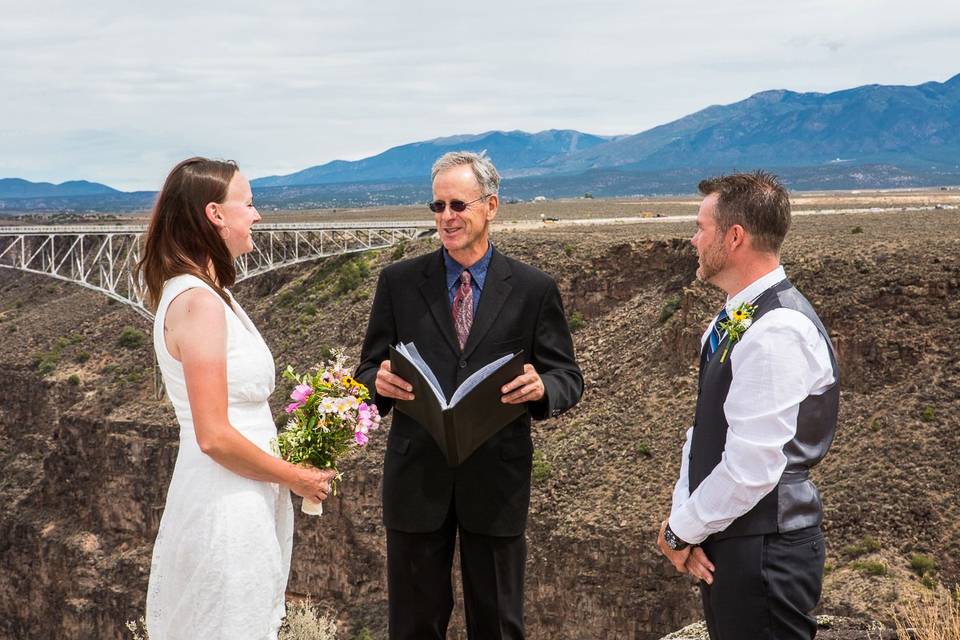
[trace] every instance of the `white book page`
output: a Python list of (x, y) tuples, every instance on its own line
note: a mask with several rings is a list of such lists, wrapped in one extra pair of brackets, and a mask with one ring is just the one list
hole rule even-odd
[(455, 392), (449, 404), (450, 408), (454, 406), (465, 396), (490, 375), (515, 356), (512, 354), (508, 354), (490, 363), (477, 371), (467, 378)]
[(440, 385), (433, 372), (419, 353), (413, 342), (405, 344), (398, 344), (396, 350), (408, 360), (423, 376), (434, 393), (443, 411), (448, 408), (447, 404)]

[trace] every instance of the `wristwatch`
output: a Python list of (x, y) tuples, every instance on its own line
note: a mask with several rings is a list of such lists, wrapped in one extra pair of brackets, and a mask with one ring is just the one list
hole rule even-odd
[(664, 532), (664, 539), (668, 547), (675, 551), (679, 551), (689, 546), (689, 543), (679, 538), (672, 530), (668, 523)]

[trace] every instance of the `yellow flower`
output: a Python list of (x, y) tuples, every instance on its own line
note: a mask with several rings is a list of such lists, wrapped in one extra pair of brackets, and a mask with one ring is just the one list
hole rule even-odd
[(742, 308), (739, 308), (735, 310), (734, 309), (732, 317), (735, 322), (741, 322), (745, 319), (749, 317), (747, 311)]

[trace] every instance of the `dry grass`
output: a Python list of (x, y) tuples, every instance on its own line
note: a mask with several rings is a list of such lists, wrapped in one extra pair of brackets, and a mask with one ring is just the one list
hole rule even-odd
[(898, 640), (960, 640), (960, 586), (952, 594), (941, 592), (901, 605), (899, 614), (895, 617), (895, 621)]
[[(337, 640), (337, 626), (335, 620), (322, 614), (317, 606), (306, 600), (298, 602), (292, 602), (287, 604), (287, 613), (279, 634), (279, 640)], [(149, 640), (149, 636), (144, 618), (142, 616), (139, 620), (126, 622), (125, 626), (131, 632), (130, 640)]]

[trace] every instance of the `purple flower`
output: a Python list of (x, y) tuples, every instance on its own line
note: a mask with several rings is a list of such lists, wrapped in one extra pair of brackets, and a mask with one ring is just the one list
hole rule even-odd
[(299, 403), (303, 404), (307, 399), (314, 392), (313, 388), (306, 384), (300, 384), (294, 388), (290, 395), (291, 399)]
[(365, 446), (368, 441), (368, 436), (358, 430), (355, 434), (355, 439), (356, 443), (360, 446)]

